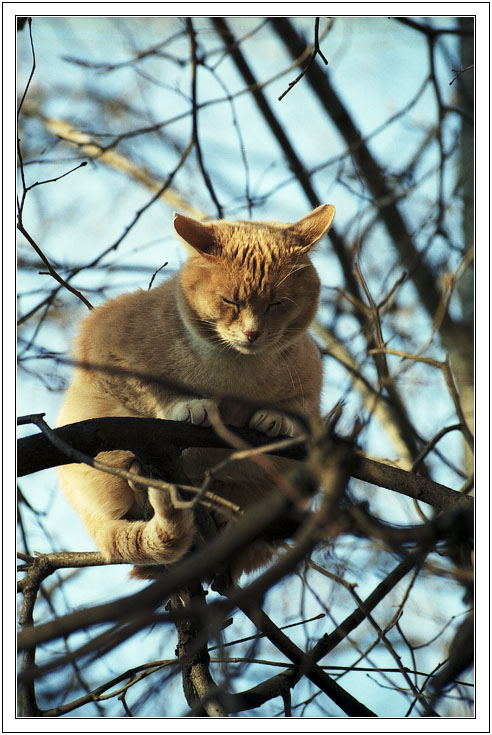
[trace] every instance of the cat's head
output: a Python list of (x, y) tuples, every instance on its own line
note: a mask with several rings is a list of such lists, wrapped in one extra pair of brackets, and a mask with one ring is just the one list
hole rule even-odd
[(295, 223), (259, 222), (242, 221), (234, 222), (220, 220), (205, 224), (179, 214), (175, 215), (174, 224), (176, 231), (188, 247), (190, 255), (181, 272), (181, 287), (183, 315), (189, 328), (196, 337), (208, 343), (244, 354), (255, 354), (284, 348), (306, 330), (315, 315), (319, 297), (319, 278), (309, 258), (309, 251), (330, 227), (335, 211), (333, 205), (322, 205)]

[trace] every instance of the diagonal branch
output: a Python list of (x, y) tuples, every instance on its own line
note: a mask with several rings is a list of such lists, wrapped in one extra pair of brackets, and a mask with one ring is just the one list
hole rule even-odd
[(58, 274), (51, 264), (48, 259), (37, 244), (26, 230), (22, 221), (22, 214), (19, 210), (19, 214), (17, 228), (33, 248), (39, 257), (46, 266), (50, 274), (58, 283), (80, 299), (90, 310), (94, 307), (92, 305), (88, 300), (79, 290), (72, 286)]
[[(438, 308), (440, 301), (440, 296), (437, 290), (434, 275), (416, 248), (401, 213), (393, 199), (381, 167), (370, 151), (366, 144), (362, 142), (360, 133), (331, 83), (325, 70), (314, 61), (307, 79), (321, 104), (333, 121), (340, 134), (352, 150), (354, 159), (362, 176), (364, 177), (376, 203), (380, 202), (379, 214), (395, 247), (399, 253), (403, 267), (411, 273), (421, 301), (432, 319)], [(272, 17), (271, 22), (273, 28), (282, 41), (293, 58), (297, 58), (305, 47), (305, 43), (288, 18)], [(456, 339), (456, 325), (447, 313), (442, 322), (442, 330), (452, 341)]]
[[(286, 636), (259, 606), (255, 583), (250, 585), (247, 600), (243, 597), (236, 598), (237, 605), (243, 612), (270, 641), (274, 645), (296, 665), (298, 673), (308, 678), (349, 716), (360, 717), (376, 717), (375, 713), (351, 695), (338, 684), (316, 664), (310, 654), (303, 651)], [(344, 492), (348, 477), (342, 462), (338, 462), (331, 467), (325, 478), (323, 500), (319, 511), (306, 521), (295, 538), (295, 551), (305, 556), (313, 546), (313, 542), (319, 534), (320, 526), (331, 514), (339, 498)], [(268, 571), (262, 577), (268, 578)]]
[[(324, 634), (308, 652), (311, 661), (318, 662), (326, 656), (366, 619), (366, 614), (374, 609), (415, 566), (420, 566), (425, 558), (425, 551), (417, 550), (404, 557), (394, 570), (387, 575), (384, 579), (363, 602), (363, 608), (359, 607), (352, 613), (329, 634)], [(259, 707), (274, 696), (278, 696), (278, 692), (286, 686), (293, 688), (302, 676), (298, 668), (289, 668), (274, 676), (249, 690), (230, 696), (229, 707), (229, 712), (238, 712)]]

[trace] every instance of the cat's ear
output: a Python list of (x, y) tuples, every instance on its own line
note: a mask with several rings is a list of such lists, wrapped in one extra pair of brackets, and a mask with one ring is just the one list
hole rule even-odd
[(214, 233), (213, 226), (201, 223), (193, 219), (174, 212), (174, 226), (175, 230), (180, 237), (196, 251), (205, 256), (211, 257), (211, 251), (215, 244)]
[(288, 229), (292, 231), (300, 241), (299, 249), (305, 252), (312, 248), (315, 244), (328, 230), (333, 220), (335, 213), (335, 207), (332, 205), (321, 205), (305, 216), (296, 222), (288, 226)]

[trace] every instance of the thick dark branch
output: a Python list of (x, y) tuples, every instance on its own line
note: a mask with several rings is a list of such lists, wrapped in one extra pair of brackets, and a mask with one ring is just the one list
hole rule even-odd
[[(315, 61), (306, 77), (323, 107), (330, 116), (337, 129), (351, 150), (359, 171), (364, 178), (379, 209), (380, 216), (400, 256), (402, 265), (412, 276), (421, 301), (432, 319), (439, 307), (440, 295), (436, 287), (436, 280), (432, 271), (423, 260), (422, 256), (416, 248), (403, 218), (393, 197), (381, 167), (361, 138), (360, 133), (331, 83), (326, 70)], [(296, 59), (305, 48), (305, 43), (288, 18), (275, 17), (271, 19), (272, 26), (285, 45), (292, 57)], [(447, 313), (441, 325), (443, 332), (453, 342), (457, 339), (456, 326)]]
[[(95, 457), (100, 451), (124, 450), (133, 451), (141, 460), (156, 461), (165, 457), (170, 448), (180, 449), (191, 447), (230, 448), (211, 428), (196, 427), (186, 423), (147, 418), (117, 417), (105, 417), (76, 423), (53, 430), (57, 437), (90, 457)], [(473, 499), (426, 478), (364, 457), (349, 447), (349, 473), (356, 478), (395, 491), (431, 505), (441, 510), (462, 506), (473, 507)], [(53, 445), (44, 433), (18, 439), (18, 475), (22, 476), (51, 467), (69, 463), (73, 460)], [(234, 433), (241, 439), (254, 447), (268, 446), (272, 440), (262, 434), (245, 428), (233, 428)], [(271, 453), (300, 460), (307, 458), (307, 448), (304, 443)], [(335, 442), (345, 444), (344, 440), (333, 437)]]
[(426, 23), (420, 23), (410, 18), (402, 17), (394, 17), (393, 19), (425, 35), (433, 38), (436, 36), (446, 34), (450, 34), (462, 36), (473, 36), (473, 30), (464, 29), (459, 26), (446, 28), (434, 27)]
[(299, 672), (305, 675), (344, 711), (348, 715), (354, 717), (376, 717), (375, 713), (368, 708), (341, 687), (327, 674), (315, 664), (309, 653), (306, 653), (292, 642), (273, 622), (262, 610), (250, 604), (244, 604), (240, 607), (245, 613), (279, 650), (296, 664)]
[(369, 459), (357, 453), (354, 453), (351, 473), (353, 477), (399, 493), (434, 506), (439, 510), (445, 510), (454, 507), (473, 507), (474, 501), (470, 496), (466, 496), (446, 486), (423, 477), (396, 467)]
[[(230, 448), (228, 444), (216, 434), (214, 430), (180, 422), (148, 418), (118, 417), (105, 417), (77, 422), (54, 430), (55, 434), (68, 445), (72, 446), (90, 457), (94, 457), (99, 453), (118, 449), (131, 451), (143, 459), (155, 459), (164, 458), (171, 448), (178, 450), (189, 447)], [(44, 433), (18, 439), (18, 477), (48, 468), (73, 462), (73, 458), (63, 453), (53, 445)], [(231, 428), (235, 435), (252, 446), (258, 447), (270, 445), (272, 441), (269, 437), (249, 429)], [(303, 459), (307, 454), (303, 445), (274, 453), (296, 459)]]
[[(178, 635), (176, 653), (182, 670), (183, 688), (186, 699), (195, 716), (224, 717), (228, 716), (221, 704), (217, 686), (209, 670), (210, 658), (205, 641), (202, 645), (197, 645), (203, 625), (203, 621), (179, 616), (175, 623)], [(186, 613), (186, 609), (194, 601), (204, 601), (205, 594), (201, 585), (197, 584), (181, 590), (176, 594), (172, 596), (168, 604), (168, 609)]]

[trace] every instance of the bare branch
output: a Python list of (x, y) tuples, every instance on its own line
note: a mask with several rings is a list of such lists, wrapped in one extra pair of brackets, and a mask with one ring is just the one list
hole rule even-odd
[(309, 69), (318, 54), (322, 59), (325, 65), (329, 64), (319, 47), (319, 17), (315, 17), (315, 39), (312, 54), (302, 72), (298, 75), (294, 81), (290, 82), (287, 89), (278, 97), (278, 101), (281, 101), (295, 85), (299, 82)]
[(204, 181), (215, 204), (218, 212), (219, 218), (222, 218), (223, 214), (222, 206), (219, 201), (209, 175), (205, 168), (199, 139), (198, 130), (197, 95), (197, 49), (196, 38), (192, 20), (189, 16), (186, 23), (190, 39), (191, 49), (192, 98), (192, 114), (193, 130), (192, 137), (196, 152), (199, 165)]
[(58, 283), (80, 299), (90, 310), (94, 307), (92, 305), (82, 293), (72, 286), (58, 274), (40, 248), (26, 230), (22, 222), (21, 214), (19, 211), (19, 218), (17, 228), (30, 244), (43, 262), (48, 267), (49, 272)]
[(475, 64), (472, 64), (467, 66), (462, 69), (456, 70), (458, 69), (452, 69), (452, 72), (456, 74), (455, 75), (451, 81), (450, 80), (449, 85), (452, 85), (455, 80), (465, 72), (470, 70), (474, 68)]

